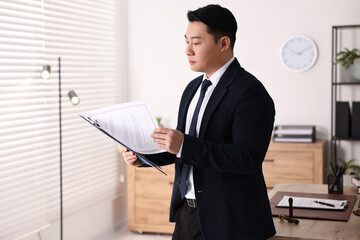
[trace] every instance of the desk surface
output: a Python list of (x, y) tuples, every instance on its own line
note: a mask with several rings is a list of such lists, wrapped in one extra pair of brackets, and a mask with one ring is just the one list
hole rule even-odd
[[(351, 214), (348, 222), (308, 219), (299, 219), (300, 223), (297, 225), (288, 223), (287, 221), (282, 221), (277, 217), (273, 218), (277, 233), (271, 240), (280, 240), (291, 239), (295, 240), (306, 239), (328, 239), (326, 240), (335, 239), (344, 239), (348, 240), (352, 239), (356, 240), (360, 239), (360, 217), (353, 214)], [(302, 192), (311, 193), (327, 193), (328, 189), (326, 184), (305, 184), (287, 183), (283, 183), (275, 186), (269, 193), (269, 199), (278, 191)], [(357, 193), (356, 187), (348, 186), (344, 186), (344, 194), (350, 194), (357, 195), (357, 200), (353, 208), (357, 210), (360, 197)]]

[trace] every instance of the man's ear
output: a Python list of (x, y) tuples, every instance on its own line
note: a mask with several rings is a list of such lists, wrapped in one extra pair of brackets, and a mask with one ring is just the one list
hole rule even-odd
[(229, 37), (225, 36), (224, 36), (220, 38), (219, 41), (221, 47), (220, 50), (222, 52), (224, 52), (230, 49), (230, 44), (231, 42)]

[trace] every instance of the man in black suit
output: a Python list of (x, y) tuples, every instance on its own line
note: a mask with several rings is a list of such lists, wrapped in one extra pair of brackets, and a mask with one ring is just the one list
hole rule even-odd
[[(175, 174), (170, 213), (170, 222), (176, 222), (173, 239), (178, 240), (206, 239), (211, 240), (262, 239), (271, 238), (275, 233), (265, 182), (262, 171), (262, 163), (266, 153), (272, 132), (275, 112), (273, 101), (261, 83), (241, 66), (233, 54), (237, 24), (233, 15), (229, 10), (218, 5), (210, 5), (188, 12), (189, 23), (185, 36), (187, 46), (185, 52), (189, 60), (190, 67), (193, 71), (205, 73), (190, 82), (184, 91), (181, 99), (178, 117), (177, 129), (159, 128), (154, 130), (152, 137), (159, 147), (168, 152), (145, 156), (159, 165), (175, 164)], [(139, 166), (142, 164), (133, 153), (123, 148), (123, 156), (128, 165)]]

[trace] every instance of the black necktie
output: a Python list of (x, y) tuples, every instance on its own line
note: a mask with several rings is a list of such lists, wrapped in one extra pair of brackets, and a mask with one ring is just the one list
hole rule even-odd
[[(196, 127), (198, 119), (199, 112), (205, 95), (205, 93), (208, 87), (212, 84), (210, 80), (205, 79), (202, 84), (199, 98), (193, 115), (190, 127), (189, 132), (188, 134), (192, 136), (196, 136)], [(186, 181), (188, 176), (188, 172), (190, 167), (190, 165), (186, 164), (185, 163), (182, 169), (180, 181), (180, 190), (181, 198), (183, 199), (186, 193)]]

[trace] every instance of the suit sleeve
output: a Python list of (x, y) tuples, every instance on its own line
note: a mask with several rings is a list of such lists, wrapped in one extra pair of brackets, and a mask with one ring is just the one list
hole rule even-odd
[(261, 83), (256, 80), (254, 81), (248, 81), (243, 84), (234, 87), (223, 100), (219, 106), (220, 110), (225, 108), (229, 112), (228, 117), (216, 117), (215, 112), (212, 116), (204, 137), (202, 139), (187, 135), (185, 135), (181, 158), (181, 162), (189, 164), (199, 168), (232, 173), (243, 174), (253, 174), (261, 170), (261, 166), (267, 150), (272, 133), (275, 113), (273, 101)]
[[(172, 164), (176, 161), (176, 155), (172, 154), (168, 152), (164, 152), (164, 153), (155, 154), (151, 154), (145, 155), (146, 158), (152, 162), (160, 166), (162, 166)], [(149, 166), (145, 164), (141, 166), (144, 167), (149, 167)]]

